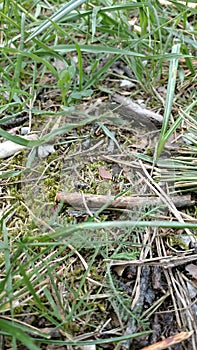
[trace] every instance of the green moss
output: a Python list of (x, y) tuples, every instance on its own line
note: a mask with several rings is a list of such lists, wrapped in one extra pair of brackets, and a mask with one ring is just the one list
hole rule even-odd
[(29, 214), (27, 210), (24, 205), (20, 204), (18, 204), (16, 208), (16, 213), (18, 216), (19, 217), (22, 219), (28, 219), (26, 218), (30, 215)]
[(63, 329), (66, 333), (73, 334), (73, 335), (81, 329), (81, 328), (80, 324), (79, 327), (76, 322), (68, 321), (69, 322), (65, 322), (63, 325)]
[(0, 253), (0, 264), (4, 263), (5, 261), (4, 253)]
[(93, 279), (97, 281), (103, 281), (104, 277), (103, 276), (100, 272), (100, 271), (97, 266), (92, 266), (90, 272), (92, 280)]
[(55, 175), (51, 177), (44, 180), (44, 191), (46, 195), (46, 199), (49, 201), (54, 201), (55, 198), (57, 193), (60, 188), (60, 182), (59, 177), (56, 173)]
[(49, 164), (54, 161), (56, 161), (56, 160), (58, 157), (58, 152), (56, 151), (52, 153), (46, 158), (48, 159), (46, 159), (48, 164)]
[(174, 236), (170, 236), (169, 239), (169, 245), (172, 247), (177, 247), (187, 250), (189, 249), (188, 245), (181, 239), (181, 237), (173, 235)]

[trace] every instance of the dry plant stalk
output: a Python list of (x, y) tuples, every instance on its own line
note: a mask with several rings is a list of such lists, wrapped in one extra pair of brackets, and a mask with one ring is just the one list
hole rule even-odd
[(194, 255), (170, 256), (162, 256), (154, 257), (149, 259), (129, 260), (123, 260), (117, 259), (119, 260), (111, 259), (106, 259), (103, 261), (110, 262), (110, 266), (114, 267), (115, 266), (143, 266), (147, 265), (154, 266), (162, 266), (166, 268), (171, 268), (177, 266), (197, 260), (197, 254), (192, 254)]
[[(168, 6), (166, 5), (173, 6), (175, 5), (170, 1), (166, 0), (159, 0), (160, 4), (163, 5)], [(195, 1), (191, 1), (187, 2), (187, 7), (191, 8), (195, 8), (196, 6), (196, 5)], [(185, 1), (177, 1), (178, 4), (185, 5)]]
[(193, 331), (189, 331), (191, 332), (181, 332), (167, 338), (161, 341), (148, 346), (141, 349), (142, 350), (161, 350), (169, 348), (171, 346), (188, 339), (193, 333)]
[[(126, 196), (117, 198), (114, 199), (114, 196), (107, 195), (103, 195), (85, 194), (77, 192), (73, 193), (65, 192), (59, 192), (56, 196), (56, 201), (63, 202), (76, 208), (84, 208), (85, 206), (93, 209), (100, 208), (108, 203), (107, 207), (112, 208), (128, 209), (132, 209), (138, 207), (142, 207), (146, 205), (162, 205), (163, 201), (160, 198), (154, 197)], [(176, 207), (180, 207), (187, 206), (192, 204), (191, 197), (189, 194), (184, 196), (176, 196), (172, 197), (172, 201)]]

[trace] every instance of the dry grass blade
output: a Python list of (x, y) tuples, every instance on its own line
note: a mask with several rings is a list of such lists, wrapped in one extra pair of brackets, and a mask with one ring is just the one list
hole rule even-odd
[[(164, 274), (168, 284), (169, 292), (170, 292), (174, 308), (175, 309), (170, 311), (176, 315), (176, 321), (180, 329), (184, 329), (187, 322), (187, 327), (191, 333), (191, 341), (193, 345), (196, 344), (197, 335), (196, 330), (197, 329), (195, 313), (195, 309), (192, 308), (192, 303), (188, 293), (188, 286), (183, 282), (184, 280), (178, 269), (172, 269), (172, 267), (168, 267), (163, 269)], [(167, 257), (167, 253), (161, 237), (157, 237), (157, 247), (158, 255), (161, 256), (163, 252)], [(184, 264), (188, 262), (185, 258)]]
[(124, 266), (131, 265), (142, 266), (146, 265), (155, 266), (162, 266), (165, 268), (178, 266), (193, 261), (197, 260), (197, 254), (187, 255), (183, 254), (183, 256), (161, 256), (155, 257), (148, 259), (130, 260), (132, 261), (126, 260), (127, 261), (121, 260), (109, 259), (105, 260), (109, 262), (111, 266)]
[(189, 331), (191, 332), (182, 332), (174, 335), (161, 341), (151, 345), (143, 348), (139, 350), (161, 350), (169, 348), (169, 347), (179, 343), (183, 341), (188, 339), (193, 333), (193, 331)]
[[(140, 164), (147, 178), (147, 183), (154, 192), (161, 198), (170, 210), (180, 223), (183, 223), (184, 221), (182, 217), (180, 212), (179, 212), (174, 204), (171, 199), (164, 191), (152, 178), (149, 174), (141, 161), (139, 161)], [(194, 234), (188, 229), (186, 227), (186, 231), (190, 238), (193, 243), (197, 242), (196, 241), (196, 238)]]
[[(169, 6), (173, 6), (173, 2), (166, 0), (159, 0), (160, 4), (162, 5)], [(187, 4), (187, 6), (192, 8), (196, 8), (196, 2), (192, 1), (188, 1)], [(184, 5), (185, 3), (186, 2), (179, 0), (181, 1), (176, 1), (177, 4)]]
[(48, 19), (37, 28), (36, 28), (26, 41), (26, 43), (34, 38), (52, 25), (53, 22), (56, 22), (68, 14), (77, 7), (84, 3), (86, 1), (84, 0), (70, 0), (68, 3), (63, 6)]

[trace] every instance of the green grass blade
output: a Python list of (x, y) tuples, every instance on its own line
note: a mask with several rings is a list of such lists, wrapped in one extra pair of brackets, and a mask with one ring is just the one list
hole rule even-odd
[(24, 51), (19, 50), (8, 47), (0, 47), (0, 54), (2, 51), (2, 55), (4, 53), (11, 55), (9, 54), (18, 55), (19, 55), (24, 58), (25, 57), (31, 58), (34, 61), (42, 63), (45, 66), (53, 73), (57, 80), (59, 77), (58, 73), (51, 63), (41, 57), (35, 54), (30, 52)]
[[(22, 56), (19, 54), (17, 57), (17, 59), (15, 67), (14, 77), (13, 82), (13, 86), (17, 86), (15, 87), (20, 88), (21, 83), (20, 78), (21, 74), (22, 62)], [(21, 33), (19, 49), (22, 51), (24, 50), (24, 36), (25, 20), (25, 16), (22, 12), (21, 19)]]
[[(106, 13), (112, 13), (118, 11), (124, 10), (129, 11), (130, 9), (139, 8), (143, 6), (150, 6), (150, 4), (149, 2), (146, 2), (142, 3), (137, 3), (121, 4), (110, 6), (100, 7), (99, 5), (99, 11), (96, 12), (101, 14)], [(93, 12), (95, 7), (91, 10), (83, 10), (69, 14), (66, 18), (66, 19), (68, 22), (72, 22), (80, 18), (80, 19), (87, 16), (92, 15)]]
[[(181, 52), (175, 52), (159, 54), (147, 55), (137, 52), (133, 50), (124, 49), (120, 49), (115, 47), (100, 45), (91, 45), (81, 44), (79, 49), (83, 52), (99, 54), (98, 53), (104, 54), (102, 53), (113, 54), (117, 54), (121, 55), (130, 56), (155, 60), (162, 59), (171, 59), (178, 60), (178, 58), (189, 57), (190, 59), (195, 57), (190, 55), (179, 53)], [(58, 45), (54, 45), (50, 47), (53, 50), (63, 55), (70, 52), (76, 51), (76, 47), (75, 44), (60, 44)], [(41, 50), (35, 51), (36, 56), (37, 55), (42, 55), (46, 53)]]
[(1, 226), (1, 230), (3, 235), (4, 251), (5, 266), (6, 276), (7, 281), (5, 286), (6, 292), (11, 306), (12, 304), (12, 282), (11, 267), (10, 248), (9, 242), (7, 229), (5, 224), (5, 220), (2, 220)]
[(13, 337), (14, 337), (17, 339), (30, 350), (39, 350), (41, 349), (37, 346), (35, 344), (32, 340), (31, 337), (24, 333), (22, 329), (21, 329), (22, 327), (13, 322), (8, 321), (4, 319), (0, 318), (0, 329)]
[(98, 124), (106, 135), (107, 136), (115, 143), (119, 150), (120, 148), (120, 146), (113, 133), (102, 123), (98, 123)]
[(2, 16), (5, 22), (9, 22), (12, 26), (18, 28), (16, 29), (20, 29), (20, 25), (18, 24), (12, 19), (8, 16), (6, 15), (1, 11), (0, 12), (0, 19)]
[(75, 44), (78, 57), (78, 62), (79, 78), (79, 91), (83, 90), (82, 89), (83, 81), (83, 69), (82, 54), (80, 48), (80, 47), (77, 42)]
[(74, 346), (78, 346), (83, 347), (86, 345), (97, 345), (113, 343), (118, 343), (131, 339), (135, 338), (152, 333), (151, 329), (150, 331), (146, 331), (132, 334), (127, 334), (122, 336), (112, 337), (108, 337), (104, 339), (101, 338), (96, 340), (86, 340), (82, 341), (68, 340), (63, 341), (47, 340), (49, 341), (42, 340), (42, 343), (52, 344), (62, 346), (60, 345)]
[(24, 281), (25, 285), (26, 285), (28, 290), (34, 298), (34, 302), (36, 303), (38, 308), (43, 312), (44, 310), (46, 313), (47, 309), (42, 302), (39, 297), (38, 295), (37, 297), (36, 290), (35, 292), (34, 287), (31, 282), (29, 277), (26, 273), (26, 272), (22, 266), (19, 266), (19, 269)]
[[(115, 48), (113, 47), (101, 45), (92, 45), (80, 44), (80, 50), (83, 52), (92, 53), (99, 54), (97, 53), (117, 54), (133, 56), (144, 58), (147, 57), (143, 54), (140, 54), (140, 53), (128, 50)], [(65, 54), (74, 51), (76, 51), (76, 45), (74, 44), (70, 44), (66, 45), (64, 44), (61, 44), (57, 45), (51, 46), (51, 49), (58, 52), (59, 53), (64, 55)], [(38, 54), (42, 54), (44, 53), (40, 50), (35, 52), (38, 56)]]
[(67, 131), (71, 131), (74, 128), (78, 126), (83, 126), (87, 124), (98, 120), (100, 118), (98, 117), (92, 117), (85, 119), (80, 122), (76, 124), (66, 124), (62, 127), (56, 129), (48, 134), (47, 134), (42, 138), (38, 140), (28, 140), (19, 136), (15, 135), (13, 135), (5, 130), (1, 128), (0, 129), (0, 136), (4, 137), (6, 139), (16, 143), (23, 146), (31, 148), (36, 147), (40, 145), (45, 142), (49, 141), (55, 137), (55, 136), (63, 134)]
[[(158, 143), (157, 152), (157, 156), (158, 158), (161, 154), (167, 140), (166, 135), (169, 123), (172, 107), (173, 102), (176, 83), (177, 70), (178, 64), (178, 58), (174, 58), (170, 60), (169, 75), (167, 90), (166, 103), (165, 105), (164, 118), (160, 135)], [(180, 52), (180, 44), (174, 44), (172, 48), (172, 54), (179, 54)]]
[(72, 0), (67, 3), (67, 4), (60, 8), (60, 10), (59, 10), (43, 23), (32, 33), (26, 41), (27, 42), (29, 41), (45, 30), (50, 27), (52, 23), (50, 22), (56, 22), (63, 18), (64, 17), (69, 13), (79, 6), (83, 4), (86, 0)]
[(50, 240), (51, 239), (56, 239), (68, 237), (78, 231), (94, 230), (101, 229), (117, 227), (120, 228), (126, 228), (133, 229), (137, 227), (139, 228), (150, 227), (157, 227), (168, 228), (181, 229), (185, 228), (197, 230), (197, 223), (193, 223), (172, 221), (173, 222), (167, 221), (136, 221), (128, 220), (126, 221), (116, 221), (94, 222), (85, 222), (83, 223), (70, 225), (59, 229), (53, 232), (48, 234), (35, 237), (29, 237), (28, 240), (32, 242), (32, 241), (36, 240), (35, 245), (37, 241), (41, 242)]
[(28, 9), (24, 9), (26, 8), (24, 7), (16, 1), (14, 0), (12, 0), (12, 4), (14, 4), (17, 8), (18, 6), (19, 11), (20, 11), (26, 15), (28, 17), (30, 17), (28, 18), (34, 22), (37, 22), (38, 20), (33, 16), (29, 10), (29, 7)]
[(87, 89), (94, 85), (94, 84), (99, 82), (99, 81), (106, 73), (108, 69), (120, 56), (117, 55), (108, 60), (108, 61), (104, 66), (95, 73), (93, 75), (86, 83), (84, 88)]

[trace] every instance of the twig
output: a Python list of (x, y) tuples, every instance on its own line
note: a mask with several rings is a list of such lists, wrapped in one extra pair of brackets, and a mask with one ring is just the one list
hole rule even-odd
[[(150, 110), (143, 108), (139, 105), (135, 103), (130, 99), (124, 97), (118, 94), (114, 94), (112, 97), (113, 101), (119, 104), (117, 108), (117, 112), (121, 114), (126, 118), (132, 120), (133, 118), (136, 122), (141, 123), (153, 122), (153, 123), (161, 125), (163, 118), (160, 114), (155, 113)], [(113, 108), (113, 104), (112, 103), (111, 108)]]
[(193, 331), (189, 331), (191, 332), (181, 332), (167, 338), (161, 341), (148, 346), (141, 349), (142, 350), (161, 350), (166, 349), (173, 345), (181, 342), (188, 339), (193, 333)]
[(135, 260), (125, 260), (107, 259), (103, 260), (109, 262), (111, 266), (131, 266), (129, 265), (136, 266), (142, 266), (146, 265), (155, 266), (162, 266), (166, 268), (177, 266), (197, 260), (197, 254), (192, 254), (194, 255), (175, 256), (171, 256), (155, 257), (149, 259)]
[[(75, 207), (76, 208), (84, 208), (84, 199), (88, 208), (100, 208), (108, 203), (108, 207), (110, 208), (131, 209), (137, 207), (141, 207), (147, 205), (163, 205), (163, 201), (159, 198), (155, 197), (137, 197), (127, 196), (116, 198), (114, 200), (114, 196), (106, 195), (83, 194), (78, 192), (73, 193), (65, 192), (59, 192), (56, 196), (56, 201), (60, 202), (64, 202), (64, 203)], [(176, 207), (182, 207), (192, 205), (194, 205), (194, 201), (192, 201), (190, 195), (185, 195), (183, 196), (176, 196), (172, 197), (172, 201)]]

